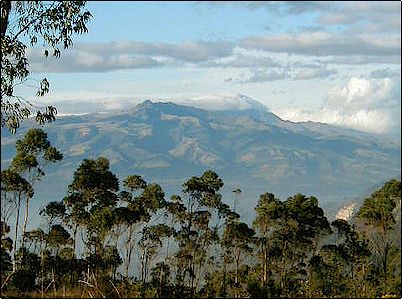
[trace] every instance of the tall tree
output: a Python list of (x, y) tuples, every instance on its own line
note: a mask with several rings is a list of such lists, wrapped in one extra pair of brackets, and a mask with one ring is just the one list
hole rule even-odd
[[(151, 262), (155, 257), (162, 246), (162, 242), (163, 238), (169, 237), (174, 234), (173, 229), (169, 226), (165, 224), (157, 224), (143, 228), (143, 234), (139, 244), (142, 251), (141, 258), (141, 279), (144, 284), (147, 280), (147, 278)], [(162, 264), (160, 267), (161, 272), (160, 275), (164, 276), (165, 266), (164, 268)], [(161, 281), (159, 285), (164, 284)]]
[(124, 260), (125, 276), (128, 277), (129, 269), (131, 264), (132, 256), (135, 244), (135, 235), (136, 229), (144, 223), (149, 220), (150, 216), (146, 208), (141, 201), (140, 191), (145, 189), (147, 187), (147, 183), (138, 175), (129, 175), (123, 182), (123, 187), (127, 190), (123, 190), (120, 194), (120, 198), (122, 202), (126, 203), (126, 206), (120, 207), (116, 209), (117, 216), (116, 223), (119, 226), (123, 225), (127, 227), (128, 230), (126, 235), (125, 246), (125, 258)]
[(1, 290), (3, 290), (4, 285), (7, 283), (11, 276), (12, 266), (12, 261), (11, 256), (10, 254), (13, 248), (13, 242), (11, 238), (7, 236), (10, 232), (10, 226), (5, 223), (6, 222), (1, 221), (0, 225), (1, 225), (1, 260)]
[[(306, 263), (310, 256), (314, 254), (317, 248), (320, 238), (332, 232), (322, 209), (318, 205), (318, 200), (314, 197), (307, 197), (301, 194), (297, 194), (289, 198), (284, 202), (275, 199), (274, 195), (269, 193), (262, 196), (256, 209), (257, 213), (257, 217), (255, 225), (259, 232), (263, 236), (260, 241), (261, 245), (263, 268), (263, 282), (267, 283), (267, 277), (264, 276), (268, 274), (266, 268), (268, 257), (271, 257), (271, 272), (275, 283), (271, 291), (275, 293), (270, 296), (301, 296), (305, 295), (306, 289), (302, 282), (306, 280), (308, 281)], [(263, 285), (265, 294), (267, 294), (266, 286)]]
[(241, 289), (245, 287), (240, 285), (240, 277), (239, 270), (242, 260), (243, 255), (252, 253), (253, 247), (250, 245), (254, 242), (253, 237), (255, 233), (253, 229), (249, 228), (247, 224), (239, 221), (238, 219), (227, 221), (223, 235), (222, 240), (223, 244), (228, 250), (227, 254), (233, 256), (235, 267), (235, 272), (234, 283), (232, 287), (234, 291), (233, 292), (234, 297), (237, 298), (241, 292)]
[[(100, 157), (94, 160), (85, 158), (74, 173), (73, 181), (68, 187), (68, 194), (63, 200), (65, 204), (74, 215), (71, 219), (81, 226), (86, 227), (87, 237), (86, 246), (88, 258), (90, 265), (96, 276), (99, 275), (103, 267), (102, 256), (105, 251), (104, 242), (115, 223), (116, 219), (115, 209), (118, 201), (118, 195), (119, 185), (118, 178), (109, 169), (109, 160), (103, 157)], [(79, 215), (83, 215), (85, 219), (80, 218)]]
[(149, 264), (150, 259), (157, 253), (157, 249), (161, 246), (161, 238), (163, 237), (171, 235), (169, 227), (161, 224), (157, 224), (150, 226), (149, 225), (153, 216), (155, 216), (160, 209), (164, 208), (166, 203), (165, 198), (165, 194), (161, 187), (157, 184), (153, 183), (145, 187), (143, 192), (139, 198), (140, 204), (144, 206), (146, 210), (146, 214), (148, 215), (148, 222), (145, 226), (142, 233), (142, 237), (140, 241), (141, 257), (142, 281), (145, 282), (147, 277)]
[(261, 195), (256, 207), (256, 218), (253, 223), (253, 225), (257, 233), (259, 249), (259, 255), (261, 262), (260, 267), (262, 271), (261, 276), (261, 283), (262, 291), (267, 297), (268, 278), (270, 271), (269, 267), (270, 255), (276, 255), (277, 251), (277, 242), (270, 242), (274, 230), (279, 229), (282, 224), (281, 218), (284, 212), (285, 207), (284, 204), (271, 193), (265, 193)]
[(16, 205), (16, 213), (14, 241), (14, 249), (13, 270), (15, 273), (16, 269), (16, 257), (18, 246), (17, 246), (19, 227), (20, 210), (21, 206), (21, 200), (26, 196), (27, 200), (33, 196), (34, 192), (31, 184), (23, 178), (16, 172), (10, 169), (6, 169), (1, 172), (1, 183), (2, 199), (4, 196), (4, 201), (2, 201), (2, 223), (6, 225), (10, 215), (6, 214), (8, 212), (7, 205)]
[[(53, 121), (57, 112), (56, 108), (52, 106), (42, 107), (35, 105), (18, 93), (17, 86), (28, 81), (30, 72), (26, 51), (29, 46), (33, 47), (38, 44), (42, 47), (44, 57), (48, 57), (50, 53), (55, 57), (60, 57), (62, 48), (66, 49), (72, 45), (72, 38), (74, 34), (81, 34), (88, 32), (87, 25), (92, 15), (85, 8), (86, 1), (1, 1), (1, 30), (0, 34), (1, 44), (1, 121), (2, 127), (7, 127), (11, 132), (15, 132), (23, 119), (28, 118), (32, 113), (36, 113), (36, 121), (42, 124)], [(36, 96), (41, 97), (49, 91), (49, 82), (45, 77), (39, 84)]]
[[(369, 197), (365, 199), (363, 204), (357, 214), (357, 218), (363, 221), (366, 226), (364, 230), (369, 237), (374, 252), (378, 260), (382, 278), (382, 284), (380, 287), (380, 292), (387, 293), (389, 283), (387, 281), (395, 276), (395, 272), (391, 271), (390, 260), (393, 252), (401, 252), (396, 247), (396, 243), (398, 236), (394, 233), (396, 221), (395, 218), (395, 209), (401, 198), (401, 182), (394, 179), (386, 183), (385, 183), (383, 187), (376, 191)], [(399, 266), (400, 264), (400, 256), (399, 258)]]
[(48, 217), (48, 225), (49, 229), (54, 223), (57, 219), (60, 222), (65, 218), (66, 214), (66, 208), (63, 202), (52, 201), (47, 204), (44, 209), (42, 209), (39, 213), (39, 215), (44, 215), (47, 219)]
[[(16, 154), (12, 161), (11, 160), (10, 170), (19, 174), (33, 187), (34, 183), (42, 178), (45, 174), (44, 169), (50, 163), (54, 163), (63, 159), (63, 155), (54, 147), (53, 147), (48, 139), (47, 134), (41, 129), (30, 129), (21, 140), (17, 140), (16, 145)], [(27, 196), (25, 203), (25, 214), (22, 233), (22, 242), (23, 244), (25, 239), (26, 226), (28, 221), (30, 200), (31, 197)]]
[(211, 221), (213, 213), (226, 216), (226, 211), (229, 210), (227, 205), (223, 204), (221, 196), (218, 192), (223, 185), (222, 179), (212, 170), (207, 170), (199, 177), (193, 177), (183, 184), (183, 191), (186, 197), (186, 201), (176, 196), (177, 201), (175, 205), (175, 209), (171, 209), (176, 213), (175, 218), (180, 227), (176, 235), (179, 247), (179, 249), (176, 255), (178, 260), (178, 271), (176, 277), (178, 290), (183, 290), (186, 295), (193, 297), (196, 291), (200, 278), (205, 275), (205, 266), (209, 261), (211, 257), (208, 256), (210, 245), (218, 243), (219, 238), (217, 230), (217, 227), (211, 227)]

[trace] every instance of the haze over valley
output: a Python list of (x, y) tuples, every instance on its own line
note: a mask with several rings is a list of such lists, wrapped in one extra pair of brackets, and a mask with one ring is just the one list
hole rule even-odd
[[(51, 167), (43, 182), (38, 184), (38, 198), (33, 201), (38, 209), (51, 200), (59, 200), (65, 196), (68, 182), (72, 181), (73, 173), (83, 159), (103, 156), (109, 159), (113, 171), (122, 179), (131, 174), (142, 175), (147, 181), (158, 182), (169, 195), (180, 194), (186, 178), (199, 174), (211, 168), (221, 176), (225, 183), (223, 189), (224, 201), (233, 205), (234, 196), (231, 191), (237, 188), (242, 190), (238, 211), (249, 221), (254, 217), (254, 208), (260, 194), (270, 192), (284, 198), (300, 193), (317, 196), (324, 206), (331, 210), (342, 205), (345, 200), (358, 197), (367, 189), (400, 174), (400, 141), (377, 135), (315, 122), (304, 122), (296, 123), (282, 120), (261, 103), (244, 95), (239, 94), (218, 104), (199, 101), (198, 106), (209, 110), (167, 102), (154, 102), (148, 99), (125, 111), (59, 117), (56, 122), (46, 128), (50, 140), (65, 156), (58, 167)], [(27, 122), (16, 135), (2, 134), (2, 167), (7, 167), (15, 152), (15, 143), (33, 123)]]

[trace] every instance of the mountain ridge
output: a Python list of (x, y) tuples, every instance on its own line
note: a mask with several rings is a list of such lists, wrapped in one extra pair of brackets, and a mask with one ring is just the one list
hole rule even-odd
[[(200, 174), (207, 169), (213, 169), (222, 177), (226, 187), (222, 191), (227, 199), (231, 201), (230, 189), (239, 188), (243, 191), (243, 213), (252, 213), (259, 195), (265, 192), (273, 192), (283, 199), (298, 192), (316, 196), (324, 202), (354, 196), (370, 186), (400, 173), (400, 146), (380, 140), (373, 135), (353, 130), (346, 130), (320, 123), (293, 123), (283, 120), (266, 108), (257, 106), (252, 109), (238, 110), (219, 110), (211, 111), (170, 102), (153, 102), (147, 99), (129, 111), (60, 117), (45, 129), (52, 143), (66, 155), (64, 161), (50, 168), (47, 182), (56, 181), (42, 200), (64, 196), (73, 173), (83, 159), (104, 156), (110, 160), (111, 168), (122, 181), (128, 174), (140, 174), (147, 180), (161, 184), (167, 194), (180, 193), (182, 184), (191, 176)], [(31, 125), (28, 120), (15, 135), (2, 135), (2, 168), (7, 166), (13, 155), (15, 143)], [(46, 189), (44, 184), (38, 188)]]

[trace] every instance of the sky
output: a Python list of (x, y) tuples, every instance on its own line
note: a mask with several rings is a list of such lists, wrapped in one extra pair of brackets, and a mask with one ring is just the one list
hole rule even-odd
[[(27, 49), (31, 72), (37, 78), (46, 77), (50, 81), (51, 90), (42, 103), (56, 105), (60, 114), (78, 114), (96, 111), (124, 110), (147, 98), (156, 101), (191, 102), (206, 98), (209, 102), (232, 99), (235, 103), (241, 94), (259, 101), (283, 119), (294, 121), (317, 121), (380, 134), (401, 134), (401, 5), (399, 1), (363, 2), (267, 1), (231, 2), (227, 1), (173, 2), (88, 1), (87, 6), (93, 17), (88, 25), (89, 33), (74, 37), (74, 46), (62, 52), (61, 58), (44, 58), (41, 48)], [(28, 98), (34, 94), (28, 87), (20, 87)]]

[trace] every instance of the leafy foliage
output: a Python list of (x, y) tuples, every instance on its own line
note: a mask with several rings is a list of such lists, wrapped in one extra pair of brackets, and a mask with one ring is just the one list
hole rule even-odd
[[(85, 8), (85, 1), (1, 1), (1, 121), (2, 127), (7, 127), (12, 133), (17, 130), (22, 120), (28, 118), (32, 113), (36, 112), (35, 120), (41, 124), (54, 121), (57, 110), (54, 106), (38, 107), (17, 93), (16, 87), (21, 84), (25, 84), (30, 78), (29, 64), (26, 53), (28, 47), (39, 45), (43, 48), (43, 57), (48, 57), (50, 53), (54, 57), (61, 57), (61, 48), (66, 49), (72, 45), (72, 35), (77, 34), (82, 34), (88, 31), (86, 26), (92, 15)], [(38, 97), (42, 97), (49, 92), (49, 81), (45, 78), (40, 81), (36, 95)]]

